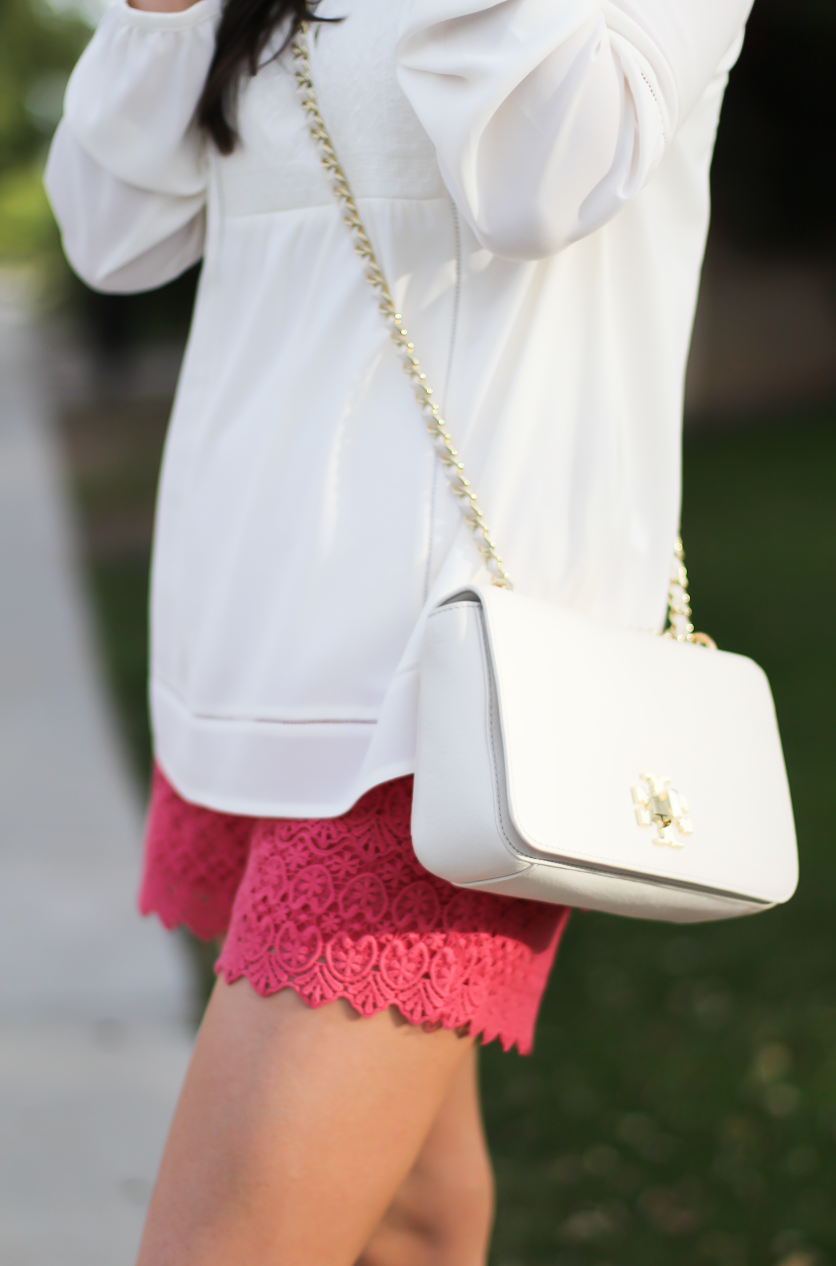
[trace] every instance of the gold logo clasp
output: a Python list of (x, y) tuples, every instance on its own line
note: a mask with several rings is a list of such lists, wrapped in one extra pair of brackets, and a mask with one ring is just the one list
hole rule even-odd
[(640, 827), (655, 827), (657, 832), (653, 841), (655, 845), (676, 848), (684, 848), (684, 840), (677, 837), (687, 837), (694, 833), (686, 799), (675, 789), (671, 787), (669, 778), (646, 773), (641, 773), (640, 784), (631, 788), (632, 798), (637, 822)]

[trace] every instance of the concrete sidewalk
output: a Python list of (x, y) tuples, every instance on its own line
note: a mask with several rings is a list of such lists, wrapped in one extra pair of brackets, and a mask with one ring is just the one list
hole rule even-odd
[(0, 1263), (4, 1266), (132, 1266), (149, 1191), (191, 1046), (192, 978), (180, 945), (154, 923), (141, 920), (134, 906), (141, 832), (141, 810), (124, 761), (97, 670), (50, 408), (45, 346), (28, 315), (25, 288), (12, 277), (0, 277)]

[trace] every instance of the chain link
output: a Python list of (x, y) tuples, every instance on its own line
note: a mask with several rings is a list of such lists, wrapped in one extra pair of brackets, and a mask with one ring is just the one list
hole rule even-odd
[(689, 621), (692, 614), (688, 589), (688, 576), (684, 560), (685, 556), (681, 538), (677, 538), (669, 581), (668, 600), (668, 625), (662, 635), (680, 642), (693, 642), (711, 649), (717, 649), (714, 640), (707, 634), (694, 631), (694, 625)]
[(366, 265), (365, 279), (378, 296), (378, 308), (391, 330), (391, 338), (402, 358), (404, 368), (415, 388), (415, 397), (425, 415), (436, 452), (493, 583), (499, 587), (512, 589), (513, 585), (498, 553), (477, 497), (465, 475), (463, 465), (422, 370), (401, 315), (397, 311), (389, 288), (376, 259), (372, 246), (361, 220), (345, 174), (337, 158), (319, 109), (311, 73), (308, 50), (308, 26), (305, 22), (300, 28), (292, 44), (296, 82), (308, 120), (310, 134), (321, 152), (321, 163), (330, 176), (334, 194), (344, 209), (343, 219), (354, 239), (356, 252)]

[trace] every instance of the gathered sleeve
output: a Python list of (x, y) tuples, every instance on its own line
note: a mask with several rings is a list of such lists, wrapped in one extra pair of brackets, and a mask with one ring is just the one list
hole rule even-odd
[(499, 255), (518, 260), (545, 258), (600, 227), (638, 193), (715, 74), (734, 63), (751, 0), (406, 0), (397, 45), (398, 77), (404, 91), (436, 148), (442, 175), (455, 202), (483, 245)]
[(154, 13), (131, 8), (122, 0), (106, 13), (70, 78), (64, 104), (64, 115), (53, 140), (45, 175), (46, 189), (62, 233), (63, 247), (74, 270), (93, 288), (111, 291), (136, 291), (160, 286), (196, 262), (203, 254), (208, 166), (207, 141), (194, 122), (195, 110), (213, 54), (219, 0), (202, 0), (180, 13)]

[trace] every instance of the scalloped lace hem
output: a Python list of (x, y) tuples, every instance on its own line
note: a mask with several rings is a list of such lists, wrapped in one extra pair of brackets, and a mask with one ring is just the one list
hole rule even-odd
[[(396, 1009), (404, 1021), (430, 1032), (442, 1029), (454, 1031), (463, 1037), (471, 1035), (485, 1045), (498, 1040), (504, 1052), (508, 1052), (516, 1045), (520, 1055), (531, 1054), (532, 1042), (521, 1044), (517, 1036), (507, 1037), (497, 1025), (489, 1027), (487, 1023), (480, 1028), (472, 1019), (459, 1022), (451, 1016), (424, 1017), (407, 1014), (403, 1004), (396, 1000), (382, 1001), (377, 1004), (361, 1003), (359, 999), (347, 991), (337, 992), (324, 996), (309, 992), (300, 981), (286, 980), (264, 993), (257, 990), (263, 997), (290, 988), (310, 1009), (316, 1009), (338, 1000), (346, 1001), (358, 1015), (367, 1018), (390, 1009)], [(226, 973), (220, 970), (217, 974), (230, 984), (244, 978), (254, 987), (253, 982), (244, 970)]]
[(347, 813), (336, 819), (255, 819), (220, 813), (184, 802), (157, 770), (154, 783), (139, 904), (143, 914), (155, 913), (167, 929), (183, 924), (204, 941), (228, 933), (215, 969), (229, 984), (243, 976), (262, 997), (289, 986), (311, 1007), (344, 998), (360, 1016), (369, 1016), (393, 1006), (411, 1025), (465, 1031), (524, 1053), (530, 1052), (539, 1005), (569, 912), (567, 908), (455, 887), (424, 870), (412, 850), (409, 830), (413, 779), (406, 777), (373, 788)]

